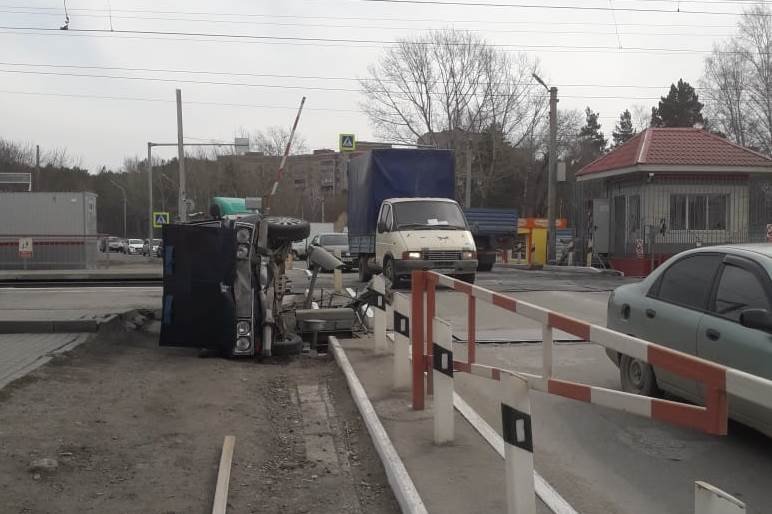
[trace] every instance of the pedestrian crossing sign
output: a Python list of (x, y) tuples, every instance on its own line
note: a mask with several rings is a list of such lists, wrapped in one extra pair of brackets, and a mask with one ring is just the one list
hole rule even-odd
[(339, 152), (351, 152), (355, 151), (356, 147), (356, 139), (354, 134), (339, 134)]
[(153, 228), (160, 228), (164, 225), (169, 223), (170, 217), (169, 212), (153, 212)]

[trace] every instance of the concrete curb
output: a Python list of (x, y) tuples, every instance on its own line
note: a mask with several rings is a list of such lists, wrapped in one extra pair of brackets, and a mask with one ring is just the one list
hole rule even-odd
[(0, 334), (39, 333), (92, 333), (97, 332), (100, 323), (96, 319), (61, 320), (57, 321), (45, 320), (34, 320), (20, 321), (10, 320), (0, 321)]
[(331, 336), (329, 340), (335, 359), (345, 376), (352, 396), (363, 419), (384, 467), (391, 487), (403, 513), (416, 514), (428, 514), (425, 506), (399, 455), (391, 442), (355, 372), (336, 337)]
[(496, 263), (494, 268), (514, 269), (528, 271), (546, 271), (562, 273), (585, 274), (592, 274), (616, 276), (624, 276), (623, 272), (613, 269), (604, 269), (592, 267), (578, 266), (566, 266), (552, 265), (536, 266), (520, 264), (500, 263)]
[[(453, 401), (455, 409), (471, 424), (499, 455), (504, 459), (504, 442), (501, 436), (464, 400), (456, 393), (454, 393)], [(536, 494), (554, 514), (579, 514), (543, 477), (534, 470), (534, 485)]]

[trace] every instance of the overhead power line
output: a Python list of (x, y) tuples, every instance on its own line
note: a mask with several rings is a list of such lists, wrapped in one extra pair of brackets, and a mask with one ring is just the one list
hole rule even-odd
[[(0, 26), (0, 30), (13, 31), (36, 31), (68, 37), (74, 34), (97, 35), (106, 35), (112, 37), (118, 35), (138, 35), (143, 36), (154, 35), (178, 37), (189, 37), (222, 38), (270, 43), (329, 43), (360, 46), (369, 44), (381, 46), (399, 44), (394, 40), (362, 39), (332, 38), (292, 36), (273, 36), (263, 35), (173, 31), (141, 30), (78, 29), (60, 30), (56, 28), (36, 27)], [(490, 46), (504, 49), (519, 50), (531, 50), (548, 51), (557, 49), (575, 52), (586, 52), (605, 51), (638, 53), (697, 54), (712, 53), (709, 49), (668, 48), (646, 47), (626, 47), (621, 49), (616, 46), (593, 45), (525, 44), (490, 44)], [(735, 54), (741, 51), (725, 50), (717, 53)], [(416, 42), (423, 45), (432, 46), (431, 42)], [(465, 44), (459, 41), (458, 45)], [(29, 32), (18, 32), (25, 34)]]

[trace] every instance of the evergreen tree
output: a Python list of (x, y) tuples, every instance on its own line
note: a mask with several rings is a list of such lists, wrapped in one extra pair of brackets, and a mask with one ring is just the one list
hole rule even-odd
[(701, 111), (703, 107), (694, 89), (689, 83), (679, 79), (677, 86), (672, 83), (667, 97), (661, 97), (658, 107), (652, 108), (651, 127), (693, 127), (696, 123), (705, 124)]
[(619, 120), (615, 127), (614, 131), (612, 132), (613, 146), (618, 146), (624, 143), (634, 136), (637, 133), (633, 127), (632, 119), (630, 111), (626, 109), (625, 111), (620, 114)]
[(585, 111), (586, 123), (581, 129), (579, 133), (579, 141), (581, 149), (581, 161), (582, 165), (590, 162), (603, 154), (607, 145), (607, 140), (601, 130), (601, 126), (598, 120), (600, 114), (593, 112), (591, 108), (587, 107)]

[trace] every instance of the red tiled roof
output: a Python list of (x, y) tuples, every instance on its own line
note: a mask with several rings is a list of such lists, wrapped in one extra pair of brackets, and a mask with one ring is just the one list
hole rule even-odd
[(772, 158), (735, 144), (725, 139), (697, 128), (649, 128), (632, 138), (624, 144), (593, 161), (577, 172), (576, 176), (584, 176), (641, 165), (708, 166), (727, 167), (729, 172), (734, 167), (747, 167), (772, 168)]

